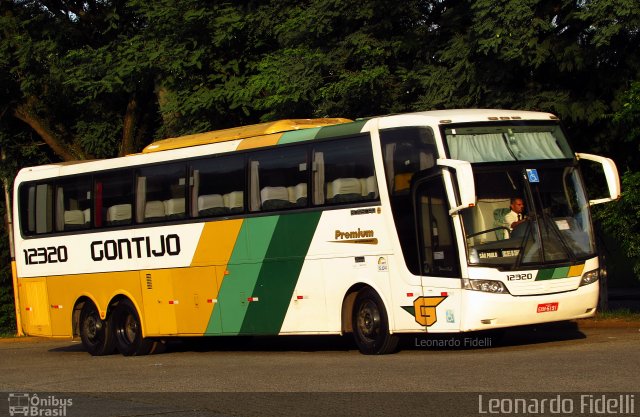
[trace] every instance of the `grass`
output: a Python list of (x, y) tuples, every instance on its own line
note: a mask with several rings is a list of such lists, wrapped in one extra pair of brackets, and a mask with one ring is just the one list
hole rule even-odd
[(627, 308), (623, 308), (619, 309), (615, 309), (602, 311), (598, 311), (594, 319), (612, 319), (630, 321), (640, 321), (640, 312), (633, 311)]

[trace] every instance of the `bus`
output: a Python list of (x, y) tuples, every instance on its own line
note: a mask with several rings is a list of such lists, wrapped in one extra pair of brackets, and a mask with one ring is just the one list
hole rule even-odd
[[(363, 354), (384, 354), (396, 351), (401, 334), (458, 333), (591, 317), (597, 312), (600, 268), (589, 206), (620, 198), (620, 182), (614, 162), (607, 158), (572, 152), (557, 116), (539, 112), (471, 109), (409, 113), (356, 120), (338, 119), (284, 120), (161, 140), (148, 145), (141, 153), (113, 159), (54, 164), (21, 169), (14, 182), (15, 277), (22, 330), (31, 335), (80, 339), (91, 355), (143, 355), (153, 352), (160, 342), (174, 337), (252, 335), (351, 335)], [(589, 200), (577, 161), (588, 160), (600, 167), (608, 186), (606, 197)], [(515, 227), (505, 222), (512, 198), (519, 198), (526, 220)]]

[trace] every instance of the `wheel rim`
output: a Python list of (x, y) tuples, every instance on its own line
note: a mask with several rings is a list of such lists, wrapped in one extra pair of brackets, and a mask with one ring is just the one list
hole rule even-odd
[(137, 336), (138, 329), (138, 325), (136, 319), (130, 314), (128, 314), (125, 320), (124, 326), (123, 333), (125, 340), (128, 344), (132, 344)]
[(381, 320), (380, 313), (375, 302), (368, 300), (362, 304), (358, 312), (357, 325), (360, 334), (366, 338), (372, 341), (376, 339), (380, 333)]
[(95, 312), (91, 312), (93, 313), (87, 316), (84, 322), (84, 328), (88, 341), (94, 344), (98, 344), (102, 339), (103, 324), (101, 320), (96, 316)]

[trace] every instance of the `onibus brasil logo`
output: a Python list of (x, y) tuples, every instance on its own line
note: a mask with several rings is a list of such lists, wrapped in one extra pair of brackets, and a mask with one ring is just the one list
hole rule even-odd
[(67, 408), (73, 406), (73, 400), (69, 398), (61, 398), (54, 395), (39, 396), (38, 394), (18, 393), (8, 393), (9, 412), (10, 416), (49, 416), (62, 417), (67, 415)]

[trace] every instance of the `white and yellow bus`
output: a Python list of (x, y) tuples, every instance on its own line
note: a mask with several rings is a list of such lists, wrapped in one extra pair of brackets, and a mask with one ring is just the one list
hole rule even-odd
[[(354, 121), (343, 119), (287, 120), (162, 140), (147, 146), (141, 153), (120, 158), (24, 168), (16, 177), (14, 196), (15, 275), (22, 328), (27, 335), (79, 338), (92, 355), (149, 353), (158, 341), (171, 337), (233, 335), (353, 334), (359, 350), (370, 355), (396, 350), (399, 334), (463, 332), (589, 317), (597, 310), (599, 269), (589, 205), (619, 198), (619, 177), (611, 159), (571, 152), (556, 116), (546, 113), (499, 110), (450, 110), (386, 116)], [(609, 197), (589, 202), (578, 166), (579, 158), (600, 162), (608, 181)], [(527, 221), (512, 229), (504, 220), (513, 197), (523, 199)]]

